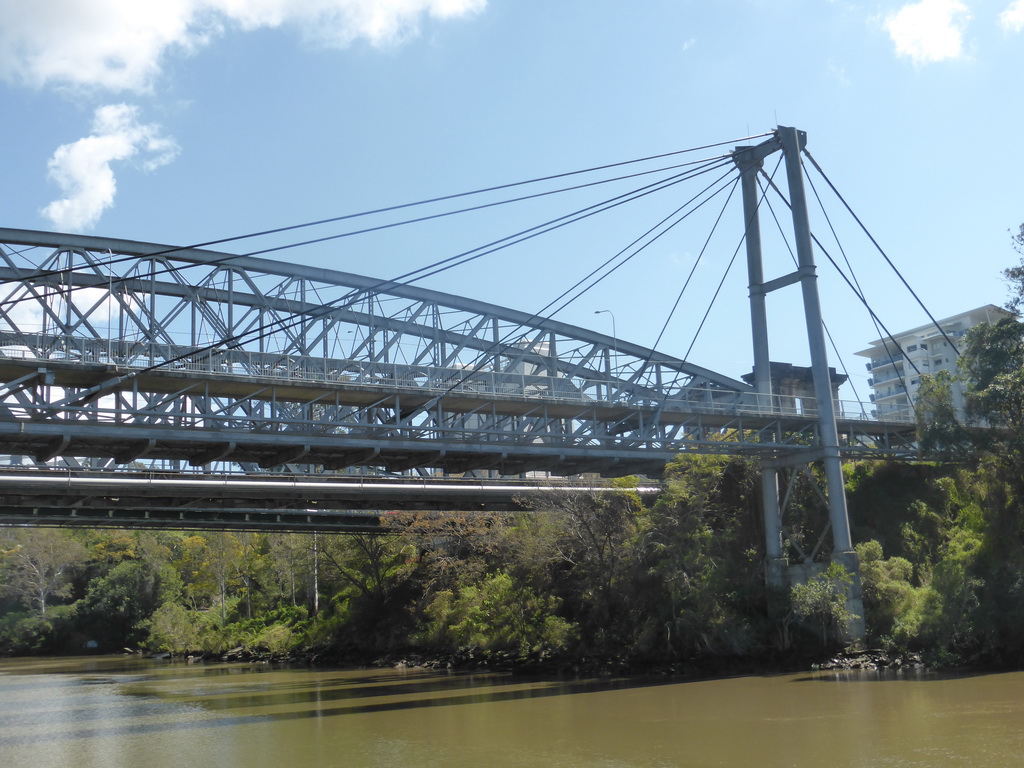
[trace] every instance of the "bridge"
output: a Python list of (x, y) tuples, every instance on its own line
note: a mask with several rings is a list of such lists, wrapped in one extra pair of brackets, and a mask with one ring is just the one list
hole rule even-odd
[[(907, 458), (916, 453), (913, 413), (876, 415), (860, 403), (841, 403), (827, 360), (803, 176), (806, 134), (781, 126), (756, 145), (736, 147), (725, 159), (742, 191), (753, 357), (752, 373), (740, 380), (636, 344), (548, 317), (417, 286), (415, 280), (383, 279), (226, 251), (77, 235), (0, 228), (0, 451), (0, 524), (358, 531), (378, 530), (381, 509), (503, 510), (513, 508), (558, 476), (600, 492), (594, 476), (659, 476), (667, 462), (683, 452), (746, 455), (761, 462), (768, 581), (784, 584), (785, 506), (799, 467), (821, 462), (834, 557), (856, 570), (842, 484), (841, 461), (851, 458)], [(804, 387), (781, 389), (769, 354), (766, 298), (787, 286), (800, 286), (811, 362)], [(761, 256), (760, 207), (769, 189), (782, 196), (793, 218), (794, 272), (766, 279)], [(777, 152), (785, 163), (788, 197), (763, 170), (764, 160)], [(657, 493), (657, 484), (640, 485), (640, 493)], [(800, 553), (808, 564), (820, 553)]]
[[(360, 275), (208, 250), (75, 235), (0, 229), (0, 431), (10, 467), (1, 479), (8, 508), (103, 508), (115, 519), (124, 515), (109, 500), (135, 498), (142, 507), (160, 503), (136, 494), (138, 476), (188, 477), (194, 496), (176, 497), (175, 505), (199, 506), (211, 495), (197, 483), (231, 474), (250, 478), (234, 492), (239, 509), (249, 510), (267, 498), (254, 479), (282, 475), (324, 481), (366, 475), (521, 477), (532, 473), (658, 476), (666, 462), (681, 452), (743, 453), (769, 459), (799, 454), (818, 442), (820, 410), (814, 397), (783, 396), (604, 334), (480, 301)], [(904, 455), (913, 448), (913, 423), (907, 416), (875, 420), (860, 403), (836, 403), (843, 457)], [(20, 476), (103, 475), (105, 494), (70, 490), (56, 507), (52, 493), (22, 491)], [(337, 502), (345, 507), (403, 507), (401, 498), (368, 494), (365, 501), (339, 491)], [(297, 492), (291, 502), (305, 508), (327, 500)], [(449, 502), (457, 507), (463, 494), (453, 490)]]
[[(740, 453), (767, 459), (791, 458), (819, 444), (822, 413), (837, 420), (836, 446), (843, 457), (907, 455), (913, 447), (912, 413), (875, 419), (861, 403), (831, 402), (823, 412), (816, 397), (777, 395), (764, 375), (751, 384), (592, 330), (488, 303), (388, 280), (217, 251), (76, 235), (0, 229), (0, 433), (12, 473), (148, 472), (208, 476), (399, 474), (412, 471), (422, 477), (551, 475), (655, 475), (679, 452)], [(734, 154), (742, 174), (782, 146), (777, 138)], [(768, 371), (767, 344), (755, 340), (755, 371)]]
[[(754, 372), (743, 381), (617, 338), (539, 315), (391, 280), (210, 249), (0, 228), (0, 434), (7, 467), (0, 472), (0, 519), (9, 524), (116, 525), (311, 530), (371, 530), (376, 524), (372, 509), (507, 509), (551, 477), (657, 475), (679, 453), (719, 453), (752, 456), (761, 462), (769, 579), (781, 583), (786, 493), (779, 494), (783, 470), (821, 461), (835, 553), (856, 568), (842, 488), (842, 459), (914, 455), (913, 414), (888, 414), (881, 420), (860, 404), (838, 402), (826, 356), (803, 177), (806, 134), (781, 126), (758, 145), (736, 147), (726, 159), (742, 189)], [(780, 391), (768, 350), (766, 297), (792, 284), (801, 288), (811, 362), (804, 391)], [(796, 270), (768, 280), (763, 273), (759, 216), (765, 193), (779, 188), (763, 171), (764, 160), (777, 152), (785, 163), (796, 254)]]

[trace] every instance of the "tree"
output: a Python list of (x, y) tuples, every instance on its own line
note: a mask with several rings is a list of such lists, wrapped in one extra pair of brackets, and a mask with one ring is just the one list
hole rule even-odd
[(398, 533), (408, 552), (417, 552), (423, 586), (426, 591), (439, 591), (457, 589), (463, 582), (480, 580), (487, 572), (490, 565), (505, 561), (522, 561), (517, 550), (523, 539), (514, 534), (513, 516), (505, 513), (463, 512), (405, 512), (386, 515), (381, 521), (384, 528)]
[(498, 572), (476, 585), (464, 585), (456, 594), (447, 590), (436, 593), (426, 610), (427, 624), (426, 641), (453, 649), (463, 646), (477, 647), (489, 651), (507, 651), (525, 657), (532, 653), (563, 650), (572, 636), (573, 626), (556, 614), (559, 601), (551, 596), (539, 596), (528, 586), (517, 584), (508, 573)]
[(554, 489), (532, 497), (537, 523), (531, 530), (542, 538), (530, 547), (539, 555), (542, 548), (549, 548), (548, 555), (541, 555), (542, 561), (547, 561), (551, 588), (563, 597), (570, 614), (578, 617), (582, 635), (600, 650), (623, 645), (622, 627), (633, 624), (626, 619), (631, 595), (625, 583), (626, 576), (637, 561), (633, 542), (637, 529), (636, 524), (644, 506), (628, 480), (619, 491), (600, 494), (572, 489)]
[(48, 606), (53, 598), (67, 597), (71, 591), (71, 573), (86, 559), (86, 550), (80, 543), (60, 529), (36, 528), (38, 529), (7, 531), (0, 555), (2, 559), (3, 588), (6, 593), (16, 597), (29, 607), (37, 606), (41, 617), (45, 617)]
[(144, 635), (140, 625), (157, 607), (159, 577), (140, 560), (123, 560), (103, 576), (90, 580), (86, 594), (76, 605), (78, 621), (88, 638), (97, 641), (101, 648), (108, 649), (138, 644)]
[(185, 595), (195, 608), (206, 605), (216, 597), (220, 608), (221, 625), (227, 622), (227, 596), (238, 584), (237, 578), (243, 557), (243, 547), (236, 535), (229, 532), (211, 532), (206, 534), (189, 536), (179, 543), (175, 564), (181, 571)]
[(856, 549), (861, 570), (862, 592), (869, 632), (876, 637), (891, 636), (896, 620), (905, 613), (914, 593), (913, 578), (913, 566), (908, 559), (900, 557), (884, 558), (881, 543), (872, 540), (857, 545)]
[[(1024, 307), (1024, 259), (1021, 264), (1003, 271), (1004, 276), (1011, 285), (1011, 290), (1013, 294), (1007, 304), (1007, 309), (1019, 315)], [(1018, 233), (1011, 235), (1012, 246), (1017, 253), (1024, 257), (1024, 224), (1021, 224)]]
[(763, 553), (756, 527), (755, 469), (747, 461), (716, 456), (680, 456), (666, 467), (666, 486), (643, 529), (641, 537), (647, 571), (657, 580), (646, 591), (651, 595), (645, 606), (649, 631), (663, 636), (664, 644), (672, 654), (743, 654), (754, 644), (751, 620), (764, 612), (764, 597), (761, 565)]
[(853, 580), (851, 575), (841, 564), (833, 562), (821, 573), (808, 579), (805, 583), (794, 585), (791, 589), (792, 610), (795, 615), (803, 619), (817, 623), (823, 646), (827, 647), (830, 637), (835, 637), (848, 622), (856, 616), (846, 609), (846, 597)]
[(966, 396), (968, 416), (989, 425), (1008, 429), (1016, 440), (1024, 433), (1024, 323), (1008, 318), (994, 324), (983, 323), (971, 329), (966, 336), (958, 365), (966, 382)]
[(982, 513), (985, 523), (977, 528), (985, 533), (986, 549), (993, 553), (995, 562), (1024, 564), (1024, 323), (1007, 319), (996, 324), (979, 326), (969, 331), (961, 359), (961, 367), (969, 379), (967, 394), (969, 411), (989, 424), (978, 466), (976, 488), (985, 493)]
[(411, 597), (410, 582), (417, 565), (414, 551), (402, 537), (395, 535), (356, 535), (328, 535), (321, 538), (320, 556), (325, 567), (323, 573), (325, 582), (329, 575), (338, 578), (334, 583), (340, 587), (335, 597), (336, 608), (343, 617), (354, 641), (365, 648), (385, 649), (402, 640), (411, 620), (407, 607)]
[(971, 434), (960, 422), (953, 399), (954, 377), (949, 371), (941, 370), (934, 375), (926, 374), (921, 376), (920, 387), (914, 404), (919, 448), (921, 455), (947, 461), (954, 461), (966, 458), (971, 453)]
[(216, 587), (219, 600), (221, 619), (221, 625), (226, 624), (226, 599), (230, 588), (235, 586), (235, 578), (238, 574), (243, 556), (243, 547), (237, 536), (233, 533), (222, 531), (218, 531), (205, 535), (208, 543), (207, 554), (207, 559), (204, 564)]
[(292, 606), (296, 606), (300, 586), (312, 572), (312, 551), (313, 537), (307, 534), (285, 533), (268, 535), (269, 556), (283, 595), (287, 596)]
[(380, 605), (386, 603), (391, 593), (408, 575), (408, 554), (401, 545), (401, 541), (396, 537), (361, 534), (326, 537), (321, 550), (322, 556), (345, 585), (353, 588), (368, 603)]
[(147, 644), (150, 650), (160, 652), (185, 653), (203, 648), (202, 636), (206, 628), (200, 614), (175, 603), (166, 603), (156, 610), (146, 624), (150, 634)]
[(251, 532), (243, 532), (235, 535), (237, 560), (234, 564), (235, 572), (243, 587), (246, 612), (246, 617), (251, 619), (253, 615), (253, 596), (260, 591), (260, 585), (267, 579), (270, 562), (267, 552), (266, 534)]

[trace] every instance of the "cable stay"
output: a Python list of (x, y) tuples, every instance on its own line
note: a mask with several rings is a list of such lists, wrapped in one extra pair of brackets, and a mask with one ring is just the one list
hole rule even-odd
[(822, 177), (833, 191), (893, 271), (908, 290), (918, 304), (926, 314), (934, 326), (959, 357), (960, 352), (952, 340), (941, 327), (938, 322), (895, 265), (873, 236), (821, 168), (810, 153), (805, 148), (803, 152), (808, 158)]
[[(194, 264), (169, 265), (162, 269), (154, 269), (146, 273), (146, 277), (151, 279), (155, 276), (176, 273), (187, 269), (228, 263), (240, 258), (264, 256), (272, 253), (433, 220), (539, 198), (564, 192), (575, 191), (589, 187), (692, 166), (698, 167), (661, 180), (641, 189), (655, 188), (659, 185), (688, 178), (688, 174), (699, 175), (717, 167), (728, 165), (728, 158), (716, 157), (641, 172), (504, 200), (346, 232), (252, 251), (242, 254), (232, 254)], [(56, 269), (0, 280), (0, 284), (65, 276), (76, 272), (76, 268), (70, 267), (63, 269)], [(65, 296), (68, 292), (55, 289), (47, 293), (13, 298), (6, 303), (13, 305), (23, 302)], [(178, 248), (166, 249), (145, 255), (151, 259), (195, 249), (198, 245)], [(119, 286), (139, 279), (139, 275), (126, 275), (113, 279), (111, 275), (107, 287)], [(394, 278), (389, 282), (396, 282), (409, 279), (421, 270), (430, 270), (448, 260), (442, 261)], [(134, 255), (108, 261), (106, 265), (108, 269), (114, 264), (137, 261)], [(311, 224), (280, 228), (276, 232), (316, 225), (324, 222), (315, 222)], [(355, 214), (341, 219), (370, 215), (376, 211), (361, 214)], [(71, 286), (70, 291), (85, 289), (92, 286)], [(421, 203), (413, 203), (393, 207), (389, 210), (407, 207)], [(242, 239), (258, 236), (264, 232), (230, 239)], [(455, 260), (466, 254), (460, 254), (450, 259)], [(421, 277), (428, 277), (435, 273), (427, 273)], [(531, 182), (520, 182), (513, 186)], [(625, 193), (622, 198), (633, 193)]]
[[(547, 312), (558, 301), (566, 297), (589, 280), (595, 278), (577, 293), (551, 312), (551, 316), (559, 313), (610, 276), (644, 250), (677, 226), (729, 186), (728, 182), (722, 183), (733, 174), (727, 173), (719, 177), (713, 182), (688, 200), (624, 248), (601, 264), (535, 314), (539, 316)], [(601, 273), (602, 269), (608, 267), (636, 245), (636, 250), (631, 254)], [(703, 195), (708, 196), (688, 211), (685, 210)], [(645, 243), (638, 245), (646, 237), (651, 238)], [(653, 234), (658, 228), (662, 228), (661, 232)]]
[[(480, 372), (488, 359), (501, 348), (511, 343), (517, 334), (512, 333), (494, 342), (487, 348), (479, 352), (475, 361), (467, 365), (461, 375), (443, 392), (416, 410), (412, 415), (429, 410), (441, 399)], [(679, 222), (677, 221), (647, 243), (639, 248), (632, 254), (560, 306), (549, 312), (554, 304), (580, 285), (581, 281), (545, 306), (532, 314), (525, 322), (529, 323), (535, 320), (541, 320), (547, 317), (552, 317), (583, 295), (591, 288), (624, 264)], [(606, 265), (645, 237), (718, 184), (730, 174), (725, 174), (717, 179), (668, 217), (657, 224), (611, 259), (605, 262)], [(427, 277), (455, 266), (460, 265), (483, 255), (487, 255), (508, 246), (506, 244), (491, 248), (495, 243), (480, 247), (489, 250), (469, 256), (452, 265), (441, 267), (417, 278)], [(590, 211), (583, 209), (575, 220), (562, 222), (559, 218), (547, 223), (553, 225), (547, 231), (554, 229), (590, 216), (602, 211)], [(680, 178), (657, 184), (643, 191), (644, 196), (653, 192), (673, 186), (684, 179)], [(700, 203), (688, 213), (681, 216), (679, 220), (683, 219), (714, 196), (718, 192), (713, 192), (710, 197)], [(626, 201), (606, 201), (604, 210), (616, 206)], [(707, 168), (699, 172), (701, 173), (718, 168), (725, 164), (709, 165)], [(523, 239), (528, 239), (542, 233), (527, 234)], [(693, 178), (700, 173), (694, 173), (685, 177), (686, 179)], [(539, 225), (530, 229), (536, 229), (548, 225)], [(525, 230), (522, 234), (531, 232), (531, 230)], [(595, 269), (588, 277), (596, 273)], [(457, 256), (450, 259), (457, 259), (461, 257)]]
[[(864, 306), (872, 317), (882, 328), (891, 339), (892, 335), (870, 305), (865, 296), (861, 293), (835, 260), (829, 251), (819, 239), (811, 232), (811, 238), (857, 298)], [(771, 179), (767, 179), (768, 183), (788, 207), (792, 208), (791, 203)], [(901, 347), (894, 340), (902, 356), (907, 357)]]
[[(685, 281), (651, 349), (656, 349), (662, 338), (688, 286), (709, 246), (739, 183), (738, 177), (730, 188), (729, 193)], [(697, 329), (682, 359), (688, 359), (693, 347), (716, 300), (722, 284), (730, 271), (735, 258), (735, 253), (727, 266), (702, 320)], [(739, 241), (742, 245), (742, 236)]]
[[(392, 212), (550, 181), (681, 155), (770, 135), (766, 133), (725, 142), (720, 142), (624, 161), (487, 187), (348, 214), (201, 242), (185, 246), (177, 246), (146, 254), (149, 259), (245, 240)], [(730, 155), (726, 154), (705, 159), (580, 185), (440, 214), (390, 225), (394, 226), (486, 208), (615, 181), (690, 165), (696, 165), (715, 160), (728, 159)], [(18, 278), (36, 280), (52, 276), (63, 275), (72, 269), (63, 270), (47, 270)], [(279, 248), (253, 252), (244, 255), (256, 255), (322, 241), (318, 239), (293, 244)], [(136, 257), (131, 256), (112, 261), (114, 264), (132, 261)], [(344, 237), (362, 233), (358, 231), (337, 236)], [(11, 281), (0, 279), (0, 284)]]
[[(278, 233), (392, 211), (515, 187), (638, 163), (729, 144), (735, 142), (720, 142), (714, 144), (617, 163), (608, 164), (592, 168), (501, 185), (394, 206), (285, 227), (202, 243), (187, 247), (167, 249), (147, 255), (152, 258), (171, 254), (192, 248), (203, 247), (265, 235)], [(724, 164), (728, 162), (728, 154), (719, 158), (682, 164), (598, 181), (520, 197), (407, 220), (354, 231), (251, 252), (243, 255), (254, 256), (329, 240), (356, 235), (457, 214), (540, 197), (563, 191), (567, 191), (653, 173), (659, 173), (681, 167), (702, 164), (707, 169), (715, 160), (722, 159)], [(524, 232), (504, 239), (510, 241), (502, 245), (500, 240), (489, 244), (474, 254), (472, 252), (461, 254), (412, 272), (390, 281), (382, 281), (376, 288), (402, 281), (410, 282), (428, 277), (522, 241), (580, 219), (584, 216), (579, 214), (565, 217), (567, 222), (536, 227), (539, 231), (529, 235)], [(251, 329), (242, 336), (230, 337), (177, 357), (135, 372), (129, 375), (137, 375), (224, 347), (230, 348), (239, 346), (248, 337), (258, 339), (264, 337), (273, 330), (286, 330), (311, 319), (307, 317), (296, 321), (290, 321), (286, 318)], [(31, 300), (36, 301), (45, 300), (53, 296), (64, 297), (73, 291), (86, 288), (91, 286), (72, 287), (66, 292), (57, 290), (41, 295), (34, 291), (29, 295), (13, 299), (10, 303)], [(52, 276), (63, 276), (75, 271), (70, 265), (68, 269), (41, 271), (31, 276), (20, 276), (16, 279), (23, 284), (26, 277), (37, 279)], [(356, 296), (370, 292), (376, 289), (365, 289), (358, 292), (352, 292), (341, 298), (324, 306), (321, 310), (334, 309), (339, 303), (352, 300)], [(112, 291), (113, 285), (140, 279), (138, 275), (120, 276), (115, 282), (112, 273), (108, 273), (108, 289)], [(158, 274), (174, 272), (196, 265), (177, 265), (160, 270), (152, 270), (145, 276), (152, 279)], [(133, 261), (135, 257), (126, 257), (121, 259), (111, 259), (106, 263), (109, 271), (113, 264), (125, 261)], [(80, 314), (81, 322), (90, 327), (87, 319), (92, 310)], [(613, 207), (607, 204), (595, 206), (597, 212)], [(226, 256), (213, 262), (226, 262), (237, 256)], [(766, 136), (771, 134), (761, 134), (737, 140), (739, 141)], [(627, 199), (636, 199), (637, 192), (622, 196)], [(660, 183), (661, 189), (669, 185), (673, 180)], [(588, 289), (584, 289), (574, 298), (578, 298)], [(108, 390), (109, 386), (101, 386), (101, 390)], [(656, 182), (652, 187), (656, 189), (660, 185)], [(123, 383), (123, 379), (119, 378), (117, 384)], [(203, 266), (209, 266), (211, 262), (207, 261)], [(685, 174), (678, 174), (679, 178), (685, 177)]]
[(707, 163), (705, 168), (693, 170), (648, 185), (565, 216), (560, 217), (477, 248), (414, 270), (391, 280), (383, 280), (368, 288), (354, 290), (301, 316), (296, 313), (216, 342), (106, 381), (90, 390), (80, 393), (76, 402), (64, 405), (77, 405), (99, 397), (133, 378), (170, 365), (224, 348), (238, 348), (245, 342), (264, 338), (271, 332), (291, 329), (347, 306), (363, 295), (397, 285), (406, 285), (466, 263), (485, 255), (489, 255), (515, 244), (645, 196), (726, 164)]
[[(835, 342), (827, 323), (822, 318), (822, 327), (836, 358), (853, 390), (855, 398), (861, 403), (859, 393), (858, 393), (836, 343)], [(771, 203), (770, 199), (766, 199), (765, 202), (772, 216), (772, 218), (786, 247), (794, 266), (798, 268), (798, 260), (795, 254), (783, 227), (775, 210)], [(766, 195), (767, 189), (759, 184), (762, 195)], [(812, 234), (813, 239), (820, 245), (820, 241)], [(857, 289), (859, 290), (859, 283), (857, 283)], [(843, 250), (840, 243), (840, 250)], [(774, 191), (778, 192), (777, 187)], [(833, 228), (833, 234), (836, 234)], [(775, 177), (773, 172), (772, 178)], [(845, 250), (843, 252), (845, 257)], [(819, 206), (821, 201), (819, 200)], [(854, 282), (856, 283), (855, 277)]]
[[(859, 285), (852, 273), (851, 267), (851, 277), (848, 277), (832, 256), (829, 251), (815, 234), (812, 231), (811, 236), (814, 242), (843, 279), (854, 294), (861, 302), (867, 310), (869, 315), (876, 330), (882, 338), (884, 347), (888, 358), (891, 363), (897, 371), (897, 375), (904, 388), (908, 393), (908, 400), (913, 408), (913, 403), (910, 398), (905, 378), (903, 376), (896, 367), (896, 357), (889, 348), (888, 340), (886, 342), (886, 334), (893, 342), (899, 351), (900, 356), (907, 360), (916, 373), (920, 373), (913, 361), (909, 358), (897, 342), (892, 337), (888, 330), (868, 302)], [(787, 206), (791, 208), (790, 202), (777, 186), (772, 184), (773, 189)], [(823, 328), (830, 341), (832, 337), (827, 326), (823, 321)], [(843, 359), (835, 348), (834, 342), (831, 343), (840, 361)], [(769, 203), (770, 208), (778, 226), (779, 226), (777, 217), (774, 212)], [(843, 253), (845, 258), (845, 253), (840, 243), (840, 249)], [(844, 370), (847, 374), (849, 381), (849, 373), (844, 366)], [(886, 332), (884, 334), (879, 330), (879, 327)], [(791, 257), (795, 258), (791, 252)], [(813, 191), (814, 186), (811, 184)]]

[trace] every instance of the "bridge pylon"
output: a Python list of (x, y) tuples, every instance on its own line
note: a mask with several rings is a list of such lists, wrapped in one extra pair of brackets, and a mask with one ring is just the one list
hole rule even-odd
[[(781, 590), (807, 579), (825, 567), (814, 561), (821, 543), (798, 564), (791, 565), (783, 552), (784, 516), (794, 475), (803, 474), (813, 480), (806, 467), (821, 462), (825, 481), (824, 497), (833, 544), (831, 560), (844, 566), (853, 578), (847, 594), (847, 610), (853, 617), (845, 628), (845, 639), (854, 642), (864, 639), (865, 629), (859, 563), (852, 544), (842, 471), (839, 435), (837, 427), (833, 373), (829, 368), (800, 155), (806, 144), (806, 132), (790, 127), (779, 126), (771, 138), (755, 146), (737, 147), (732, 155), (741, 175), (754, 363), (753, 382), (760, 397), (773, 398), (781, 393), (775, 392), (770, 361), (766, 302), (767, 294), (799, 283), (803, 303), (814, 394), (817, 405), (817, 443), (804, 451), (780, 457), (764, 457), (761, 462), (762, 503), (766, 542), (765, 575), (769, 590)], [(767, 281), (764, 275), (758, 208), (759, 200), (757, 179), (766, 157), (781, 150), (786, 166), (797, 261), (796, 271)], [(780, 470), (793, 469), (788, 489), (780, 499)]]

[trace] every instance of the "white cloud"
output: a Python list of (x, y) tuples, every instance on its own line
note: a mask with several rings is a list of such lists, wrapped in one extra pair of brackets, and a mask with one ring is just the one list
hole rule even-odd
[(205, 46), (232, 26), (247, 30), (291, 25), (322, 44), (343, 47), (361, 38), (377, 46), (393, 45), (416, 35), (422, 18), (450, 19), (480, 12), (487, 0), (161, 0), (150, 2), (135, 0), (0, 0), (0, 78), (35, 87), (53, 85), (100, 88), (105, 90), (143, 92), (151, 89), (166, 55), (175, 50), (186, 52)]
[[(232, 29), (245, 31), (289, 25), (320, 45), (342, 48), (361, 38), (378, 47), (398, 44), (418, 34), (421, 21), (427, 17), (444, 20), (482, 12), (487, 0), (0, 0), (0, 80), (36, 88), (54, 87), (88, 93), (100, 91), (150, 93), (158, 83), (166, 57), (175, 53), (185, 54), (207, 46)], [(49, 162), (49, 176), (61, 187), (64, 197), (47, 205), (43, 212), (59, 229), (80, 230), (92, 227), (104, 211), (112, 205), (117, 188), (112, 164), (143, 154), (142, 168), (151, 169), (170, 162), (179, 150), (173, 140), (159, 136), (159, 126), (139, 124), (136, 108), (122, 104), (98, 108), (91, 135), (58, 148)]]
[(0, 75), (11, 81), (36, 87), (53, 84), (96, 87), (112, 90), (146, 90), (159, 70), (160, 59), (165, 50), (174, 45), (189, 47), (199, 40), (194, 30), (195, 4), (189, 0), (163, 0), (151, 3), (128, 0), (0, 0)]
[(1000, 15), (1000, 23), (1003, 29), (1008, 32), (1019, 32), (1024, 30), (1024, 0), (1014, 0)]
[[(8, 331), (19, 330), (25, 332), (41, 332), (43, 313), (35, 297), (26, 290), (16, 286), (12, 290), (5, 290), (4, 295), (0, 297), (0, 303), (3, 307), (3, 314), (0, 318), (0, 330)], [(27, 351), (27, 347), (17, 347), (23, 349)], [(7, 289), (12, 287), (8, 284)]]
[(963, 55), (963, 30), (971, 18), (967, 5), (959, 0), (919, 0), (919, 2), (904, 5), (899, 11), (886, 17), (884, 25), (895, 45), (897, 55), (910, 57), (916, 65), (958, 58)]
[(116, 182), (111, 163), (143, 155), (142, 168), (152, 170), (168, 163), (178, 154), (178, 148), (173, 139), (162, 136), (158, 125), (139, 123), (137, 107), (125, 104), (106, 105), (96, 110), (91, 135), (59, 147), (49, 161), (49, 175), (60, 187), (64, 196), (45, 207), (42, 212), (61, 231), (81, 231), (92, 227), (106, 209), (113, 204), (116, 191)]

